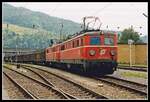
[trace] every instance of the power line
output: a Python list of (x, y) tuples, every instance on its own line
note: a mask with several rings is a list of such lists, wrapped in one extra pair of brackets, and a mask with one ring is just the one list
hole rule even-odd
[(105, 6), (94, 13), (92, 14), (95, 15), (102, 11), (106, 8), (110, 6), (111, 5), (113, 4), (111, 3), (107, 4)]
[(131, 7), (136, 8), (136, 9), (139, 13), (140, 14), (142, 13), (143, 16), (144, 15), (146, 17), (147, 17), (149, 16), (144, 13), (143, 14), (142, 12), (141, 8), (140, 10), (139, 7), (138, 7), (134, 4), (130, 4)]
[(55, 12), (57, 8), (60, 7), (61, 3), (60, 3), (56, 5), (54, 9), (50, 12), (50, 14), (54, 12), (54, 10)]

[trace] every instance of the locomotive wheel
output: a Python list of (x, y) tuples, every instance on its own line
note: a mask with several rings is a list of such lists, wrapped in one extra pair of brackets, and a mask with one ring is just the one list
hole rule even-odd
[(83, 65), (80, 70), (82, 71), (80, 72), (86, 72), (86, 66)]
[(52, 67), (52, 63), (50, 62), (49, 61), (49, 66)]
[(70, 70), (71, 66), (70, 64), (67, 64), (67, 69)]

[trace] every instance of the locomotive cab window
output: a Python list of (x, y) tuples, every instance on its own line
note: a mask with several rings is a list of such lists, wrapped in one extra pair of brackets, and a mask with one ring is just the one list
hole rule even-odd
[(77, 40), (77, 48), (79, 45), (79, 40)]
[(114, 45), (114, 39), (112, 38), (107, 37), (105, 38), (104, 39), (104, 44), (107, 45)]
[(90, 45), (100, 45), (100, 37), (91, 37), (90, 40)]
[(83, 46), (83, 38), (81, 38), (81, 46)]
[(75, 45), (74, 41), (72, 41), (72, 42), (72, 46), (74, 49)]
[(62, 45), (61, 48), (61, 50), (64, 50), (65, 49), (65, 45)]
[(47, 53), (49, 53), (49, 50), (47, 48)]

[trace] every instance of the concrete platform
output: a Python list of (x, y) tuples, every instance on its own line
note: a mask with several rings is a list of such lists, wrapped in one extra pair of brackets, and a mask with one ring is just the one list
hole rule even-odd
[(126, 76), (122, 76), (121, 73), (122, 72), (131, 72), (135, 73), (133, 72), (140, 73), (144, 73), (148, 75), (148, 72), (132, 71), (131, 69), (131, 71), (129, 70), (118, 69), (118, 70), (114, 72), (114, 74), (108, 76), (120, 77), (119, 78), (131, 81), (144, 84), (148, 84), (148, 79), (146, 78), (134, 77), (128, 76), (130, 77)]

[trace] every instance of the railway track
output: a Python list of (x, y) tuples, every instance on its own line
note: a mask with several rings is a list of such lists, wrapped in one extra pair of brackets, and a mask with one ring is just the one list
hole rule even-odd
[(46, 83), (57, 89), (63, 93), (68, 97), (71, 99), (108, 99), (108, 98), (102, 95), (96, 93), (76, 83), (74, 83), (74, 82), (59, 76), (55, 74), (42, 69), (36, 68), (35, 67), (22, 65), (22, 68), (29, 70), (37, 75)]
[(32, 99), (68, 99), (72, 98), (68, 96), (63, 93), (57, 89), (56, 89), (53, 87), (49, 85), (38, 80), (28, 76), (17, 71), (9, 68), (9, 67), (4, 66), (5, 70), (3, 70), (7, 72), (4, 72), (6, 76), (7, 75), (12, 80), (24, 89), (26, 90), (26, 94), (29, 94), (33, 96), (29, 96), (29, 95), (27, 96), (32, 97)]
[[(62, 90), (57, 88), (54, 84), (47, 80), (44, 76), (39, 73), (38, 73), (35, 71), (31, 69), (24, 66), (21, 67), (25, 69), (26, 69), (32, 72), (32, 74), (31, 75), (35, 77), (39, 79), (40, 77), (40, 81), (44, 82), (55, 88), (60, 91), (68, 97), (68, 99), (77, 99), (77, 98), (67, 93)], [(35, 75), (33, 75), (34, 72)], [(28, 71), (28, 73), (29, 73), (29, 72)], [(38, 76), (39, 77), (37, 77), (37, 76)]]
[[(11, 98), (20, 99), (37, 99), (39, 98), (31, 94), (31, 92), (27, 90), (18, 83), (9, 75), (4, 72), (3, 71), (4, 77), (3, 75), (4, 80), (6, 80), (8, 82), (7, 85), (8, 83), (10, 88), (8, 89), (10, 93), (10, 89), (11, 91), (13, 88), (13, 92), (16, 92), (12, 94), (12, 93), (10, 94), (14, 96), (11, 96)], [(12, 83), (13, 85), (14, 86), (11, 85)], [(21, 96), (20, 94), (21, 92)]]
[(63, 76), (60, 76), (45, 70), (37, 68), (35, 70), (35, 67), (27, 66), (33, 69), (35, 71), (42, 74), (42, 75), (46, 77), (46, 79), (58, 88), (68, 93), (69, 94), (73, 95), (73, 96), (78, 98), (79, 99), (108, 99), (108, 98), (102, 95), (100, 95), (80, 85), (76, 83), (75, 83), (72, 81), (62, 77)]
[(127, 70), (140, 71), (147, 72), (147, 67), (140, 67), (132, 66), (134, 67), (124, 66), (119, 66), (116, 68), (121, 69)]
[(126, 80), (111, 76), (99, 77), (94, 77), (96, 76), (92, 77), (97, 80), (103, 81), (112, 85), (118, 86), (119, 87), (124, 88), (128, 90), (130, 90), (139, 94), (146, 96), (147, 94), (147, 85), (134, 82)]

